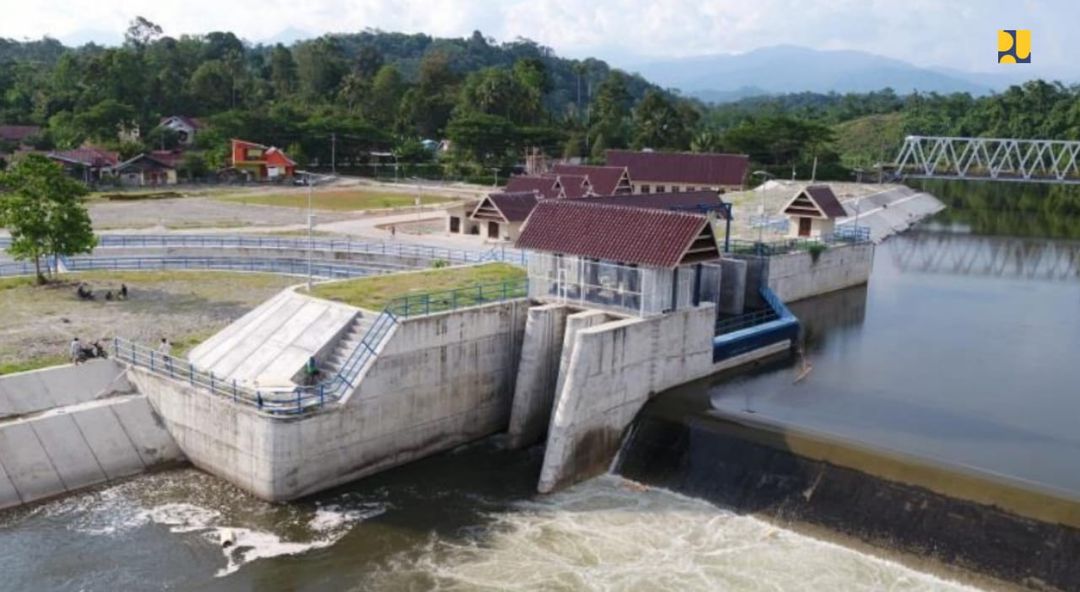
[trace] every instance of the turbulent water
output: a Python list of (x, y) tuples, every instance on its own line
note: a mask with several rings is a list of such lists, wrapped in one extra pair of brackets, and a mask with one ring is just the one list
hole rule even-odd
[[(425, 485), (420, 473), (374, 487), (340, 491), (306, 504), (267, 505), (191, 468), (159, 474), (0, 516), (0, 590), (429, 590), (960, 590), (964, 588), (886, 561), (813, 539), (670, 492), (647, 489), (607, 475), (550, 497), (478, 495), (437, 479)], [(503, 455), (489, 441), (450, 460), (480, 462)], [(442, 504), (425, 525), (411, 517)], [(223, 549), (222, 540), (236, 541)]]

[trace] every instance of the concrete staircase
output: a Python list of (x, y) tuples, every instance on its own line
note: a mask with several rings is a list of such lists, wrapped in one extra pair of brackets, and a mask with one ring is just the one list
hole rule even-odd
[(321, 365), (321, 378), (325, 380), (336, 375), (340, 371), (356, 349), (361, 346), (361, 342), (377, 317), (360, 314), (352, 322), (340, 339), (334, 350)]

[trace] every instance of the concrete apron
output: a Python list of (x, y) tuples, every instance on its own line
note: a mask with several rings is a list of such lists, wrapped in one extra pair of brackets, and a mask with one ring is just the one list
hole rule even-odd
[(183, 455), (144, 396), (135, 391), (124, 375), (124, 368), (110, 361), (99, 361), (78, 366), (62, 366), (0, 378), (0, 459), (0, 509), (43, 500), (102, 483), (127, 477), (182, 461)]

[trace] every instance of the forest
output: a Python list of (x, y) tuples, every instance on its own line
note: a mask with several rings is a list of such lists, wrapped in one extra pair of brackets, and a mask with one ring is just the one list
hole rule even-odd
[[(527, 149), (539, 148), (552, 157), (579, 157), (599, 163), (608, 147), (749, 153), (755, 165), (781, 176), (807, 176), (815, 159), (819, 179), (843, 179), (892, 159), (904, 134), (1080, 139), (1080, 87), (1036, 80), (987, 96), (920, 94), (900, 95), (890, 89), (862, 94), (795, 94), (751, 98), (719, 105), (705, 104), (594, 59), (569, 60), (526, 38), (500, 43), (476, 31), (468, 38), (444, 39), (424, 35), (375, 31), (327, 35), (286, 46), (250, 44), (227, 32), (171, 37), (159, 26), (139, 16), (130, 24), (123, 45), (67, 47), (55, 40), (20, 41), (0, 39), (0, 124), (38, 124), (44, 131), (30, 141), (36, 149), (66, 149), (89, 143), (117, 150), (124, 156), (175, 146), (177, 139), (156, 125), (162, 116), (181, 115), (201, 118), (210, 128), (197, 136), (195, 157), (183, 161), (188, 176), (226, 166), (228, 138), (237, 137), (282, 147), (302, 165), (326, 165), (332, 153), (343, 162), (361, 162), (369, 152), (392, 152), (397, 161), (427, 165), (434, 174), (467, 178), (512, 171)], [(450, 140), (451, 151), (438, 155), (424, 147), (421, 140)], [(119, 132), (137, 127), (142, 133), (138, 142), (121, 142)], [(15, 147), (0, 145), (0, 155)]]

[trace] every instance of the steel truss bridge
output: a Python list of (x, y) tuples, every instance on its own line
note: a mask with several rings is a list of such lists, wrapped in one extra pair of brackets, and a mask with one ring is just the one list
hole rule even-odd
[(926, 136), (907, 136), (894, 164), (896, 175), (900, 177), (927, 179), (958, 179), (1069, 184), (1080, 184), (1080, 141)]
[(1080, 279), (1080, 242), (1049, 240), (1038, 238), (979, 236), (945, 232), (921, 231), (898, 235), (890, 239), (892, 261), (901, 271), (976, 276), (988, 276), (1061, 281)]

